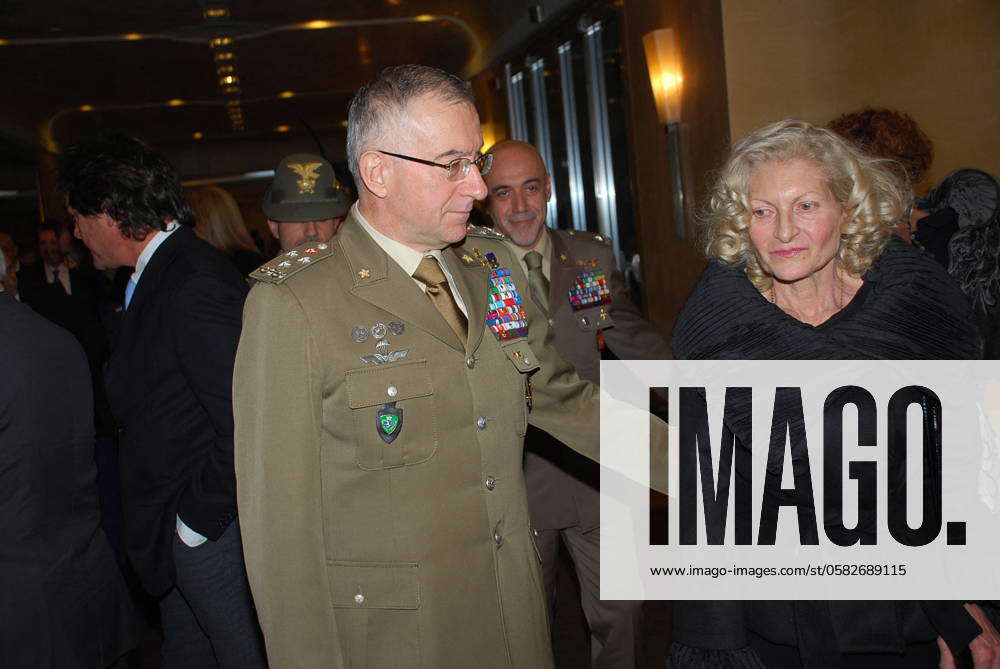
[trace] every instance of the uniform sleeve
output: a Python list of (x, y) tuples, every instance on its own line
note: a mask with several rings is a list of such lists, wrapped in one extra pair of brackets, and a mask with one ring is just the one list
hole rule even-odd
[(611, 254), (605, 266), (609, 267), (609, 286), (612, 300), (609, 312), (615, 326), (603, 330), (605, 341), (613, 353), (620, 359), (637, 360), (672, 359), (670, 347), (662, 333), (653, 325), (643, 317), (628, 295), (623, 276), (616, 266)]
[[(549, 325), (547, 315), (538, 308), (532, 300), (523, 300), (529, 323), (529, 343), (539, 360), (540, 367), (531, 377), (533, 400), (528, 422), (548, 433), (573, 450), (594, 461), (600, 462), (600, 400), (597, 385), (580, 378), (574, 369), (559, 354), (555, 346), (554, 332)], [(666, 424), (657, 417), (650, 415), (650, 481), (654, 488), (665, 493), (667, 453)], [(512, 276), (519, 287), (527, 288), (527, 280), (518, 262), (510, 265)], [(635, 444), (628, 447), (648, 449), (648, 444)]]
[[(235, 440), (237, 495), (247, 571), (272, 668), (330, 666), (332, 658), (342, 658), (326, 568), (321, 476), (322, 389), (318, 348), (304, 310), (286, 285), (259, 284), (252, 290), (244, 312), (244, 327), (237, 355), (234, 382)], [(342, 666), (342, 659), (332, 666)]]

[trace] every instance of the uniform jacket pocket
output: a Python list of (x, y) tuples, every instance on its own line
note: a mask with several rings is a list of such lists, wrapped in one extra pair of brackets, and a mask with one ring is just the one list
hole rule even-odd
[(346, 384), (355, 437), (356, 461), (360, 469), (375, 470), (417, 464), (432, 458), (438, 446), (438, 432), (436, 403), (426, 360), (415, 360), (396, 364), (376, 365), (346, 371)]

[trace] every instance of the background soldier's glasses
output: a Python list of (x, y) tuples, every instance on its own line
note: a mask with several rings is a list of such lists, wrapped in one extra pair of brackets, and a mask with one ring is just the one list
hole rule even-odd
[(493, 164), (493, 154), (478, 154), (473, 158), (462, 157), (446, 163), (441, 163), (386, 151), (377, 150), (381, 153), (420, 164), (438, 167), (446, 170), (448, 179), (452, 181), (460, 181), (467, 176), (471, 167), (475, 165), (482, 176), (488, 174)]

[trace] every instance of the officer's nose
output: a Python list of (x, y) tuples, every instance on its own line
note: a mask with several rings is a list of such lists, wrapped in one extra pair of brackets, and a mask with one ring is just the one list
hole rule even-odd
[(467, 196), (472, 197), (476, 200), (481, 200), (486, 197), (488, 190), (478, 167), (472, 165), (463, 181), (463, 191)]

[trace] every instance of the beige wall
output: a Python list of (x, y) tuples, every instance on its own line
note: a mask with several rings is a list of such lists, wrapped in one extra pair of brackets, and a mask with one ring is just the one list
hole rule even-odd
[(734, 142), (761, 125), (789, 116), (824, 124), (839, 114), (866, 106), (897, 108), (913, 117), (934, 142), (935, 158), (924, 187), (935, 184), (955, 168), (976, 167), (1000, 176), (1000, 1), (991, 0), (722, 0), (730, 128)]

